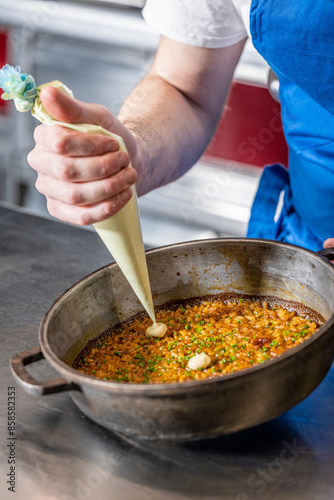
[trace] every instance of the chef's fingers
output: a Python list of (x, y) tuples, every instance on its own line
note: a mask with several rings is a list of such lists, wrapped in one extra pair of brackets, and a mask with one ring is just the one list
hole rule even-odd
[(34, 137), (37, 147), (42, 150), (65, 156), (85, 157), (86, 156), (96, 156), (110, 152), (114, 152), (120, 149), (117, 141), (111, 137), (100, 134), (91, 134), (74, 130), (56, 125), (39, 125), (34, 132)]
[(32, 168), (40, 174), (46, 175), (53, 179), (71, 182), (84, 182), (107, 178), (118, 172), (129, 165), (129, 157), (125, 152), (107, 153), (99, 156), (89, 157), (65, 157), (52, 153), (47, 152), (38, 148), (34, 148), (28, 155), (28, 162)]
[(119, 120), (105, 107), (99, 104), (94, 104), (82, 102), (63, 93), (58, 89), (50, 86), (42, 89), (40, 96), (42, 103), (51, 116), (60, 121), (71, 123), (86, 123), (99, 125), (119, 135), (123, 136), (125, 128)]
[(331, 238), (327, 239), (324, 243), (324, 248), (327, 248), (334, 247), (334, 238)]
[(84, 206), (108, 200), (116, 196), (131, 186), (136, 181), (137, 175), (135, 169), (128, 167), (116, 174), (104, 179), (90, 182), (84, 182), (80, 183), (70, 182), (54, 179), (50, 183), (50, 177), (43, 174), (39, 174), (35, 184), (38, 191), (48, 198), (56, 199), (69, 205)]
[[(334, 238), (331, 238), (327, 239), (324, 243), (324, 248), (327, 248), (334, 247)], [(333, 259), (331, 262), (334, 264), (334, 263)]]
[(106, 219), (118, 212), (130, 199), (132, 195), (132, 191), (129, 187), (128, 189), (105, 201), (89, 206), (75, 206), (66, 204), (56, 199), (50, 198), (47, 199), (47, 207), (50, 214), (60, 220), (74, 224), (84, 226), (96, 223)]

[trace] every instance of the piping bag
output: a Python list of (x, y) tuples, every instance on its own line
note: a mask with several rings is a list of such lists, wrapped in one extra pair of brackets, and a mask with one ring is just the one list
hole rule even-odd
[[(106, 220), (93, 224), (93, 226), (112, 255), (153, 322), (153, 325), (148, 328), (146, 334), (159, 337), (164, 335), (167, 329), (165, 325), (156, 321), (142, 236), (139, 215), (136, 191), (132, 185), (132, 197), (120, 211)], [(88, 124), (77, 123), (73, 124), (59, 121), (53, 118), (42, 105), (40, 98), (40, 93), (43, 88), (50, 86), (57, 88), (68, 96), (73, 97), (73, 93), (61, 82), (56, 80), (37, 87), (32, 76), (21, 72), (20, 67), (6, 64), (0, 71), (0, 86), (4, 92), (1, 96), (4, 100), (13, 99), (16, 109), (21, 112), (26, 112), (30, 110), (32, 115), (41, 122), (48, 125), (60, 125), (75, 130), (88, 133), (97, 133), (112, 137), (119, 143), (119, 150), (127, 152), (123, 139), (119, 136), (99, 126)]]

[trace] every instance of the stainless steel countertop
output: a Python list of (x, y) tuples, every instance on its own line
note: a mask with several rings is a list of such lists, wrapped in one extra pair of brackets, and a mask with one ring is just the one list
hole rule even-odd
[[(87, 500), (104, 498), (114, 500), (182, 500), (186, 499), (217, 500), (332, 500), (334, 496), (334, 373), (333, 367), (321, 385), (301, 404), (275, 420), (249, 430), (212, 440), (180, 444), (127, 441), (92, 422), (79, 411), (66, 393), (41, 397), (30, 396), (14, 381), (9, 368), (10, 358), (17, 353), (37, 345), (39, 324), (46, 310), (56, 297), (76, 280), (111, 261), (110, 256), (95, 233), (31, 215), (2, 205), (0, 209), (0, 281), (1, 397), (0, 495), (2, 499), (31, 500)], [(9, 492), (6, 475), (9, 471), (8, 458), (13, 437), (9, 436), (7, 425), (7, 387), (14, 387), (16, 396), (15, 465), (16, 494)], [(30, 372), (42, 379), (54, 377), (55, 373), (45, 361), (39, 361)]]

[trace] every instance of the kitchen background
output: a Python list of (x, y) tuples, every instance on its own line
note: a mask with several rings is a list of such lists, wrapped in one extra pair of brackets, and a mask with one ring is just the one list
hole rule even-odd
[[(267, 65), (248, 41), (236, 72), (229, 98), (215, 136), (201, 160), (182, 178), (143, 197), (139, 200), (144, 241), (148, 248), (181, 241), (220, 236), (245, 236), (251, 206), (263, 165), (277, 161), (286, 164), (287, 151), (281, 126), (276, 84)], [(0, 32), (0, 63), (19, 64), (24, 72), (31, 73), (39, 84), (56, 79), (63, 81), (74, 93), (77, 98), (91, 102), (100, 102), (116, 114), (127, 95), (150, 67), (160, 36), (146, 25), (140, 13), (145, 0), (6, 0), (0, 0), (1, 17)], [(33, 130), (37, 123), (29, 114), (18, 113), (11, 102), (0, 101), (0, 201), (16, 205), (47, 217), (45, 198), (34, 188), (35, 174), (26, 161), (27, 152), (33, 147)]]

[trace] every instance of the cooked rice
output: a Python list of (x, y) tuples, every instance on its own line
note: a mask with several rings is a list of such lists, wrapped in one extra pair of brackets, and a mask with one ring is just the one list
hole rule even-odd
[[(183, 382), (218, 377), (264, 363), (280, 355), (311, 337), (321, 325), (321, 320), (311, 319), (310, 315), (301, 316), (294, 310), (289, 310), (281, 305), (282, 301), (273, 302), (271, 306), (266, 302), (241, 298), (226, 301), (223, 297), (212, 296), (201, 300), (190, 300), (158, 310), (156, 314), (157, 321), (165, 323), (169, 329), (163, 338), (145, 337), (145, 330), (152, 323), (148, 316), (140, 315), (113, 329), (109, 330), (90, 343), (76, 360), (73, 366), (85, 374), (112, 381), (134, 383), (166, 383)], [(205, 369), (191, 370), (187, 365), (189, 359), (200, 352), (204, 352), (211, 357), (211, 364)]]

